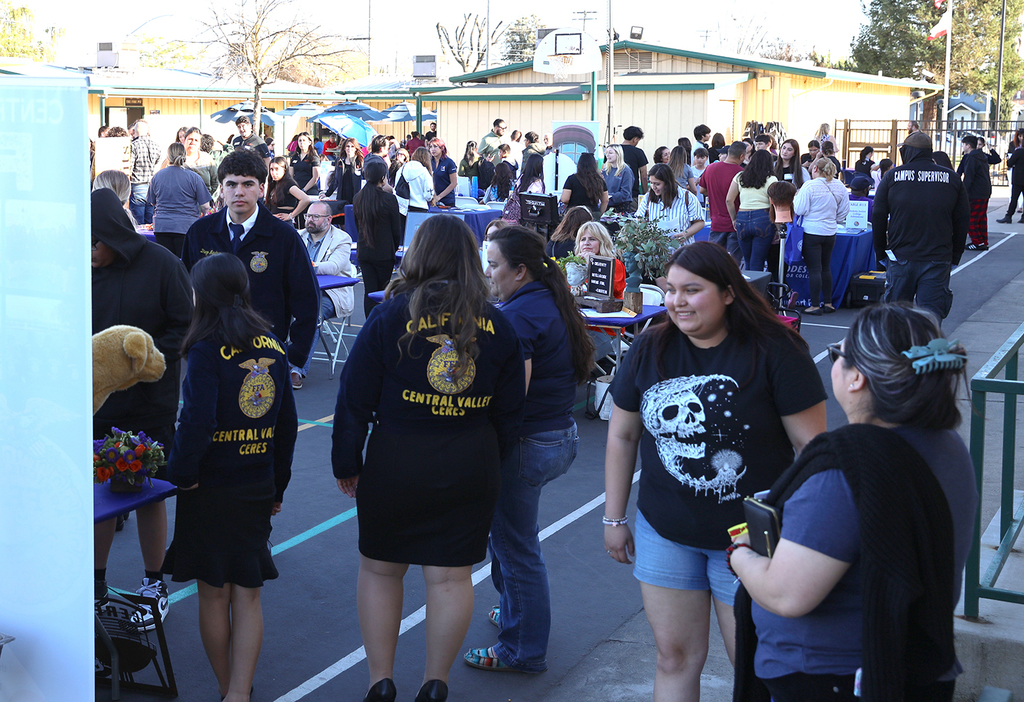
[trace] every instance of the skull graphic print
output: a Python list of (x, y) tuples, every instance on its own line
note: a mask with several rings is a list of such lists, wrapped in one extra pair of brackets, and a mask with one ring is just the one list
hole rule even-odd
[[(690, 487), (698, 494), (716, 494), (719, 503), (738, 498), (737, 483), (746, 471), (742, 455), (736, 449), (741, 432), (739, 427), (730, 427), (737, 422), (731, 409), (733, 395), (739, 386), (733, 378), (723, 375), (685, 376), (661, 381), (644, 392), (640, 410), (644, 426), (654, 439), (658, 454), (666, 470), (684, 485)], [(734, 437), (731, 448), (723, 444)]]

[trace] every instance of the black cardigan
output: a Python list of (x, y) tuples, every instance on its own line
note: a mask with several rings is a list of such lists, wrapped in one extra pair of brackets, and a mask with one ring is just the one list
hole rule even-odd
[[(772, 488), (766, 502), (783, 510), (785, 501), (811, 476), (828, 469), (841, 468), (849, 484), (860, 516), (863, 614), (862, 696), (865, 702), (902, 701), (906, 684), (929, 685), (953, 667), (955, 660), (953, 641), (953, 522), (943, 489), (922, 457), (894, 431), (867, 424), (852, 424), (814, 438)], [(735, 602), (737, 637), (734, 702), (768, 702), (768, 691), (753, 672), (757, 637), (751, 615), (751, 598), (741, 584)]]

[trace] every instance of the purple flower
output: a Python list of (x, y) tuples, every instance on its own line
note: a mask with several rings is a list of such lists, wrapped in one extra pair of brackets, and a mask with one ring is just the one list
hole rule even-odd
[(140, 442), (148, 444), (152, 440), (141, 430), (138, 434), (138, 439)]
[(116, 448), (110, 448), (106, 454), (107, 459), (111, 462), (115, 462), (119, 456), (118, 457), (118, 452)]
[(122, 432), (123, 431), (115, 427), (111, 427), (111, 431), (113, 435), (121, 434)]
[(93, 440), (94, 453), (100, 453), (104, 446), (106, 440)]

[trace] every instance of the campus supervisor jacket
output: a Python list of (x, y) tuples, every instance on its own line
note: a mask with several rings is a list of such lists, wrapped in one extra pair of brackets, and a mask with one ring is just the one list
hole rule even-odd
[[(266, 207), (259, 203), (257, 218), (236, 255), (246, 266), (250, 281), (252, 306), (272, 323), (272, 333), (279, 339), (288, 339), (287, 357), (292, 365), (302, 369), (311, 350), (319, 313), (319, 290), (306, 249), (293, 226), (274, 217)], [(232, 253), (231, 236), (227, 224), (227, 209), (197, 220), (188, 231), (181, 259), (189, 270), (201, 257), (218, 253)]]
[(967, 192), (961, 180), (953, 170), (935, 164), (931, 159), (931, 151), (904, 146), (900, 148), (905, 165), (888, 170), (876, 190), (872, 218), (874, 247), (878, 261), (888, 260), (884, 250), (891, 249), (899, 260), (959, 263), (964, 250), (969, 220), (969, 205)]
[(140, 328), (152, 336), (156, 347), (165, 355), (166, 369), (161, 379), (152, 383), (139, 383), (128, 389), (112, 393), (94, 417), (95, 422), (126, 429), (156, 428), (174, 424), (178, 410), (180, 345), (189, 326), (193, 308), (191, 284), (182, 262), (167, 249), (137, 234), (119, 200), (112, 190), (101, 189), (92, 193), (92, 237), (115, 251), (118, 258), (109, 266), (92, 269), (92, 333), (97, 333), (115, 325), (124, 324)]

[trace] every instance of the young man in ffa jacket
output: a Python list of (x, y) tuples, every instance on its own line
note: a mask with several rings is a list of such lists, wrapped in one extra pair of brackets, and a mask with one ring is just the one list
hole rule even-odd
[(201, 257), (222, 252), (233, 253), (248, 267), (253, 307), (270, 320), (274, 335), (283, 340), (288, 339), (287, 358), (293, 367), (303, 368), (311, 352), (319, 311), (319, 291), (308, 256), (295, 228), (276, 218), (258, 200), (263, 196), (267, 170), (262, 158), (250, 151), (236, 149), (221, 162), (218, 172), (225, 207), (223, 211), (199, 219), (189, 228), (181, 260), (189, 270)]

